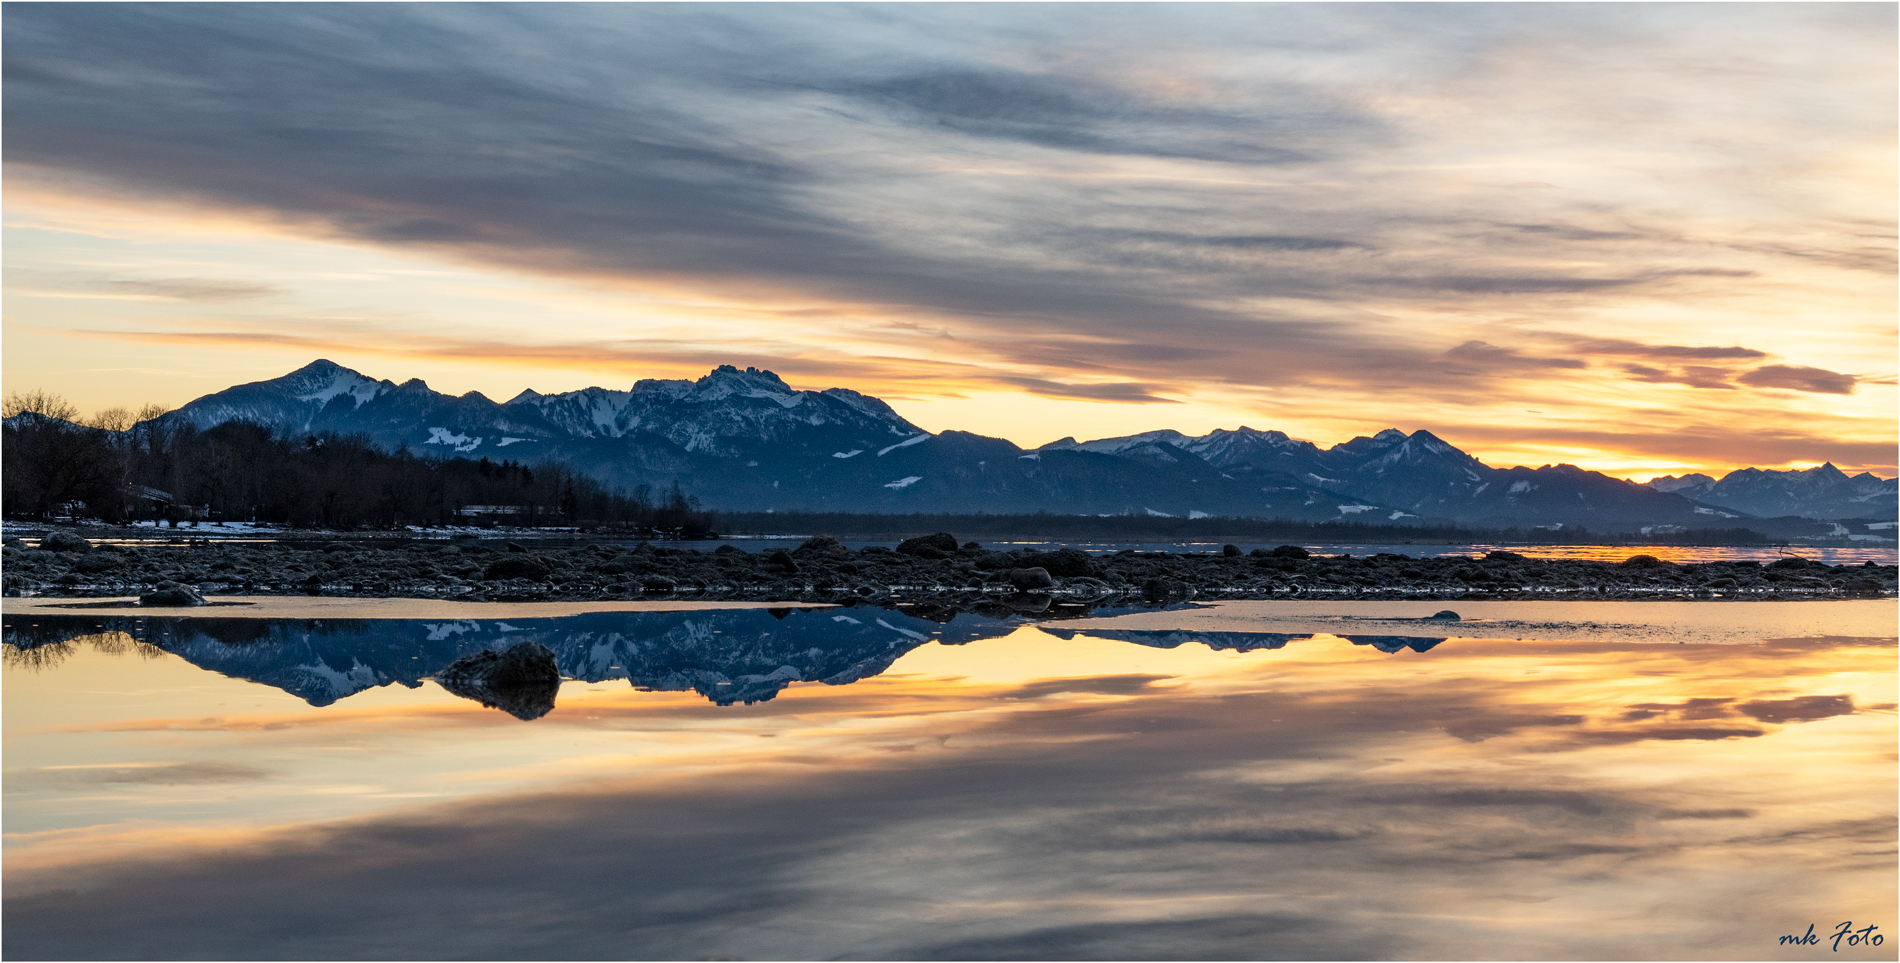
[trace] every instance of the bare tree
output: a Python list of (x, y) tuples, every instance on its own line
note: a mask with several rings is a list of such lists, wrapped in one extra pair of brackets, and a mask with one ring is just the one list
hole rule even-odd
[(48, 417), (76, 423), (79, 416), (79, 408), (60, 395), (40, 389), (34, 389), (29, 391), (9, 393), (0, 406), (0, 417), (11, 418), (29, 412)]
[(133, 413), (122, 405), (101, 410), (82, 422), (86, 426), (119, 433), (130, 427), (134, 422)]

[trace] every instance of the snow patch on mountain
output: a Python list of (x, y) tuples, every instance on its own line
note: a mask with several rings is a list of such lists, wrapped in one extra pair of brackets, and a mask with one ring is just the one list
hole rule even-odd
[(422, 444), (451, 446), (457, 452), (471, 452), (482, 444), (483, 438), (473, 437), (457, 432), (452, 433), (448, 429), (439, 427), (429, 427), (430, 438)]
[(881, 457), (896, 449), (907, 447), (921, 442), (931, 437), (928, 433), (923, 433), (907, 439), (903, 441), (886, 447), (878, 451), (877, 455)]
[(904, 488), (922, 480), (922, 476), (907, 476), (907, 477), (885, 484), (882, 486), (888, 488), (895, 490)]

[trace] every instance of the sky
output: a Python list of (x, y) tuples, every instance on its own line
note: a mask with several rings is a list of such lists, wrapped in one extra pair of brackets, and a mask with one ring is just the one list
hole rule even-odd
[(184, 401), (326, 358), (373, 376), (496, 397), (702, 375), (719, 363), (770, 369), (798, 388), (847, 387), (882, 397), (921, 428), (971, 430), (1028, 446), (1153, 430), (1278, 429), (1325, 446), (1386, 428), (1427, 429), (1495, 466), (1572, 463), (1622, 476), (1820, 464), (1895, 474), (1896, 428), (1896, 7), (1891, 4), (585, 4), (8, 4), (4, 9), (4, 388), (54, 390), (86, 409)]

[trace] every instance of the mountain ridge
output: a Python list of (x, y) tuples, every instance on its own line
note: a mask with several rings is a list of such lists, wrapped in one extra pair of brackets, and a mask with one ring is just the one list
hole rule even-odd
[(1282, 432), (1242, 426), (1193, 437), (1169, 428), (1081, 442), (1069, 436), (1034, 449), (956, 429), (933, 434), (908, 421), (881, 399), (844, 388), (794, 389), (769, 370), (721, 365), (699, 379), (641, 379), (624, 391), (596, 386), (548, 395), (528, 388), (499, 404), (475, 391), (454, 397), (434, 391), (418, 378), (396, 384), (320, 359), (279, 378), (240, 385), (200, 397), (157, 420), (206, 428), (227, 420), (257, 421), (283, 431), (361, 433), (384, 446), (449, 457), (565, 460), (587, 474), (625, 486), (681, 482), (713, 508), (740, 511), (848, 511), (888, 513), (980, 511), (1252, 517), (1563, 528), (1643, 525), (1662, 530), (1733, 525), (1740, 519), (1823, 512), (1809, 517), (1886, 519), (1896, 515), (1895, 481), (1866, 474), (1850, 478), (1831, 465), (1798, 473), (1742, 468), (1718, 481), (1707, 476), (1663, 477), (1642, 485), (1569, 465), (1493, 468), (1428, 431), (1388, 429), (1323, 448)]

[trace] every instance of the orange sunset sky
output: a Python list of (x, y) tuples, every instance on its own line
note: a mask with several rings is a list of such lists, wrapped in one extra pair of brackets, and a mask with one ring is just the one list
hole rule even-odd
[(372, 376), (495, 397), (701, 375), (718, 363), (771, 369), (799, 388), (844, 386), (882, 397), (922, 428), (972, 430), (1030, 446), (1170, 427), (1194, 434), (1243, 424), (1330, 444), (1386, 428), (1427, 429), (1496, 466), (1568, 462), (1622, 476), (1819, 464), (1894, 474), (1896, 437), (1896, 7), (1892, 4), (604, 5), (7, 5), (4, 10), (4, 387), (58, 391), (86, 410), (188, 399), (328, 358)]

